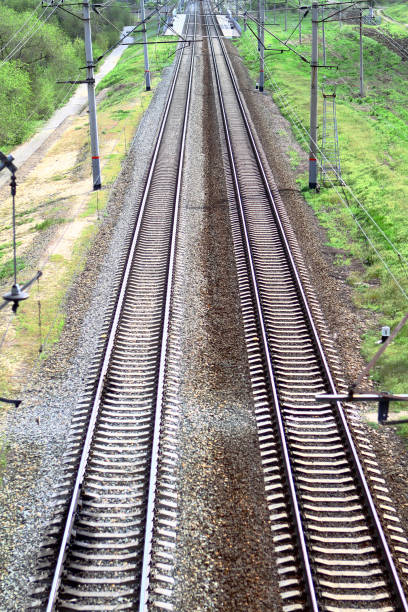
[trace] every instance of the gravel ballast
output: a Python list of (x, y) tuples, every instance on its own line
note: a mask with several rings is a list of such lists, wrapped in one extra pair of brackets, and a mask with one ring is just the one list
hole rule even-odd
[(278, 589), (273, 557), (272, 533), (269, 526), (256, 425), (254, 415), (239, 302), (223, 164), (218, 133), (217, 117), (207, 55), (198, 51), (196, 59), (195, 86), (190, 116), (183, 189), (180, 247), (184, 280), (183, 290), (184, 322), (182, 345), (180, 460), (180, 515), (176, 559), (175, 609), (179, 611), (230, 610), (270, 611), (280, 609)]

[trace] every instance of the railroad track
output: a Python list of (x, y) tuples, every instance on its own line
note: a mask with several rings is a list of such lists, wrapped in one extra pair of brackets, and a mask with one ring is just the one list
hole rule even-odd
[[(178, 226), (180, 189), (194, 65), (194, 42), (178, 48), (172, 82), (146, 181), (120, 272), (115, 280), (116, 292), (109, 307), (97, 355), (91, 368), (87, 389), (74, 418), (63, 476), (55, 495), (56, 511), (40, 556), (31, 609), (50, 610), (106, 610), (145, 609), (148, 601), (169, 610), (172, 581), (172, 553), (175, 539), (174, 478), (172, 473), (171, 428), (167, 431), (162, 414), (166, 381), (173, 276)], [(196, 17), (189, 13), (184, 36), (195, 40)], [(153, 556), (158, 559), (154, 572), (154, 585), (150, 581)]]
[[(316, 393), (335, 393), (336, 354), (326, 334), (323, 344), (325, 325), (307, 278), (307, 273), (270, 170), (241, 96), (233, 69), (213, 16), (206, 17), (214, 84), (217, 91), (224, 143), (224, 164), (227, 170), (230, 211), (242, 309), (270, 516), (275, 545), (284, 610), (319, 610), (338, 611), (364, 609), (388, 611), (408, 609), (401, 583), (349, 428), (344, 407), (340, 404), (316, 403)], [(407, 541), (397, 533), (394, 540), (406, 546)], [(207, 14), (214, 13), (206, 4)]]

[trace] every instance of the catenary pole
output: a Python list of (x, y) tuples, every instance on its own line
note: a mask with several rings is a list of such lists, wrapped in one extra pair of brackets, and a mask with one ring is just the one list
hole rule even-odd
[(323, 57), (323, 63), (325, 66), (326, 62), (326, 54), (325, 35), (325, 30), (324, 11), (324, 6), (321, 7), (322, 23), (322, 37)]
[(147, 42), (147, 30), (145, 21), (145, 11), (144, 0), (140, 0), (141, 21), (143, 21), (143, 28), (142, 28), (144, 59), (145, 74), (146, 90), (147, 91), (151, 90), (151, 85), (149, 65), (148, 51)]
[(261, 36), (261, 27), (260, 20), (261, 22), (260, 11), (260, 1), (262, 0), (258, 0), (257, 5), (257, 20), (258, 22), (257, 27), (258, 43), (257, 41), (258, 47), (258, 51), (260, 54), (261, 50), (261, 46), (260, 42)]
[(261, 39), (260, 48), (260, 65), (259, 86), (259, 90), (261, 93), (264, 89), (264, 35), (265, 27), (264, 29), (265, 17), (265, 5), (264, 0), (259, 0), (259, 6), (260, 28), (260, 41)]
[(312, 45), (311, 68), (311, 84), (310, 107), (310, 136), (309, 159), (309, 189), (315, 189), (317, 185), (317, 88), (318, 66), (318, 3), (312, 3)]
[(360, 39), (359, 43), (360, 51), (360, 97), (364, 97), (364, 77), (363, 54), (363, 38), (362, 33), (363, 35), (362, 20), (362, 11), (360, 8), (359, 21), (359, 33)]
[(91, 32), (89, 0), (84, 0), (83, 5), (83, 15), (85, 38), (85, 46), (87, 69), (88, 100), (91, 144), (93, 183), (93, 189), (97, 190), (101, 189), (101, 175), (99, 149), (96, 105), (95, 90), (94, 67)]

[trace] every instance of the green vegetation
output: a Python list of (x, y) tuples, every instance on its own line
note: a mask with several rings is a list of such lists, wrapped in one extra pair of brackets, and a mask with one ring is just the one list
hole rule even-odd
[(408, 7), (406, 3), (394, 3), (384, 8), (384, 13), (388, 16), (402, 23), (408, 23)]
[(58, 218), (48, 218), (34, 226), (34, 230), (37, 231), (45, 230), (51, 227), (62, 223), (66, 223), (66, 219)]
[[(144, 77), (143, 49), (142, 45), (137, 45), (128, 49), (123, 55), (123, 59), (99, 84), (97, 88), (97, 92), (107, 88), (106, 94), (99, 106), (101, 110), (107, 108), (112, 109), (112, 117), (117, 120), (126, 119), (129, 111), (118, 106), (128, 99), (128, 98), (142, 93), (145, 90)], [(151, 44), (149, 47), (149, 53), (151, 73), (152, 78), (161, 74), (162, 69), (174, 60), (175, 45), (171, 44), (161, 44), (155, 45)], [(149, 41), (152, 43), (160, 39), (154, 36), (156, 29), (156, 25), (151, 24), (148, 30)], [(166, 37), (170, 42), (174, 37)]]
[[(366, 98), (359, 98), (359, 51), (357, 26), (332, 23), (326, 24), (327, 64), (338, 66), (335, 70), (319, 69), (319, 87), (326, 76), (328, 83), (337, 81), (337, 113), (342, 173), (344, 179), (379, 226), (397, 247), (402, 256), (408, 259), (408, 179), (406, 171), (408, 164), (408, 114), (406, 102), (407, 64), (391, 51), (371, 38), (364, 36), (364, 49)], [(313, 207), (320, 222), (327, 231), (328, 244), (342, 251), (345, 265), (353, 260), (365, 265), (354, 266), (349, 275), (357, 306), (379, 312), (378, 324), (395, 325), (407, 310), (407, 300), (402, 294), (358, 226), (360, 224), (400, 284), (408, 294), (407, 268), (393, 252), (379, 230), (375, 228), (357, 202), (339, 187), (322, 188), (320, 193), (309, 192), (307, 175), (298, 175), (298, 183), (308, 203)], [(266, 52), (266, 88), (272, 90), (274, 99), (290, 122), (295, 136), (306, 151), (309, 116), (310, 67), (292, 52), (279, 54)], [(408, 330), (406, 327), (380, 361), (373, 375), (384, 389), (408, 392), (407, 372), (408, 364)], [(247, 31), (236, 43), (255, 80), (258, 76), (259, 62), (254, 36)], [(302, 30), (302, 45), (298, 45), (298, 32), (293, 33), (290, 43), (301, 53), (310, 58), (310, 17), (306, 17)], [(376, 327), (364, 339), (363, 354), (368, 359), (376, 349), (380, 330)], [(280, 38), (286, 40), (282, 25), (269, 29)], [(277, 49), (280, 45), (272, 36), (266, 35), (266, 44)], [(293, 108), (307, 131), (300, 129), (291, 109)], [(322, 96), (319, 96), (319, 123), (322, 128)], [(296, 26), (294, 15), (288, 25), (288, 34)], [(291, 166), (295, 167), (295, 159), (291, 153)]]
[[(1, 265), (0, 263), (0, 282), (12, 276), (14, 272), (14, 259), (10, 259)], [(17, 257), (16, 263), (17, 265), (17, 272), (18, 272), (24, 269), (26, 264), (23, 258)]]
[[(68, 89), (67, 85), (57, 84), (57, 81), (71, 80), (79, 78), (79, 68), (84, 65), (82, 21), (62, 11), (39, 6), (33, 14), (33, 10), (38, 6), (38, 0), (3, 0), (0, 7), (0, 149), (7, 150), (21, 142), (33, 132), (40, 121), (47, 119), (63, 101)], [(97, 56), (108, 48), (118, 39), (119, 35), (115, 28), (95, 14), (93, 20), (94, 55)], [(119, 30), (126, 24), (131, 24), (131, 19), (128, 5), (115, 5), (102, 12)], [(20, 47), (22, 41), (27, 43)]]

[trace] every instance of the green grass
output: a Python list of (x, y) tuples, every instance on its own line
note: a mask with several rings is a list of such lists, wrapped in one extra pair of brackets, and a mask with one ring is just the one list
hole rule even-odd
[(36, 231), (40, 231), (45, 230), (51, 227), (59, 224), (66, 223), (66, 220), (61, 218), (48, 218), (35, 225), (33, 229)]
[[(1, 265), (0, 263), (0, 281), (4, 281), (13, 275), (14, 271), (14, 259), (10, 259)], [(20, 257), (17, 257), (17, 272), (22, 271), (25, 267), (26, 263), (24, 259)]]
[(295, 170), (296, 170), (299, 165), (300, 161), (299, 153), (295, 150), (291, 150), (289, 153), (290, 164), (292, 169)]
[(386, 15), (402, 23), (408, 23), (408, 7), (406, 3), (396, 3), (386, 6), (384, 11)]
[[(97, 87), (97, 92), (101, 91), (105, 89), (105, 96), (99, 105), (99, 109), (110, 108), (116, 106), (130, 98), (143, 93), (145, 89), (144, 79), (145, 75), (144, 68), (143, 45), (136, 45), (126, 50), (117, 66), (107, 75), (103, 78)], [(172, 44), (168, 44), (148, 45), (150, 67), (152, 80), (159, 76), (163, 68), (171, 64), (174, 59), (174, 52), (176, 47), (176, 43)], [(154, 35), (156, 31), (156, 26), (151, 25), (148, 31), (149, 42), (153, 42), (160, 39)], [(113, 116), (118, 120), (123, 118), (127, 111), (116, 108)], [(165, 37), (170, 41), (175, 37)]]
[[(359, 59), (358, 32), (356, 26), (331, 23), (326, 25), (327, 63), (339, 68), (319, 70), (319, 124), (322, 128), (322, 103), (321, 86), (323, 77), (337, 81), (337, 113), (342, 174), (344, 178), (381, 228), (408, 260), (408, 225), (406, 221), (408, 213), (408, 111), (406, 100), (408, 65), (392, 52), (371, 38), (364, 37), (365, 83), (367, 96), (359, 99)], [(354, 288), (355, 303), (359, 307), (379, 313), (378, 327), (384, 323), (393, 327), (408, 309), (407, 301), (401, 294), (353, 219), (351, 213), (356, 217), (398, 280), (408, 293), (408, 276), (382, 236), (369, 222), (357, 204), (350, 200), (350, 209), (343, 204), (333, 188), (322, 188), (319, 194), (308, 191), (308, 177), (302, 173), (298, 177), (299, 186), (307, 201), (313, 208), (321, 224), (327, 231), (327, 239), (330, 246), (341, 250), (344, 265), (357, 260), (364, 264), (363, 272), (350, 274), (349, 281)], [(291, 52), (279, 54), (266, 52), (266, 88), (275, 92), (274, 99), (281, 107), (282, 113), (292, 122), (293, 132), (307, 154), (307, 144), (302, 140), (292, 115), (282, 102), (278, 89), (294, 108), (307, 130), (309, 121), (310, 67)], [(398, 392), (408, 392), (407, 374), (408, 364), (408, 331), (406, 328), (381, 359), (374, 376), (382, 388)], [(254, 78), (258, 79), (259, 61), (253, 35), (247, 32), (235, 43)], [(297, 31), (290, 41), (296, 50), (310, 58), (310, 17), (302, 26), (303, 44), (299, 47)], [(376, 327), (364, 338), (363, 353), (368, 360), (376, 350), (380, 331)], [(279, 38), (286, 39), (282, 26), (270, 28)], [(281, 45), (267, 34), (265, 43), (277, 49)], [(290, 164), (295, 170), (297, 160), (290, 152)], [(288, 34), (293, 29), (295, 22), (293, 18), (288, 27)]]

